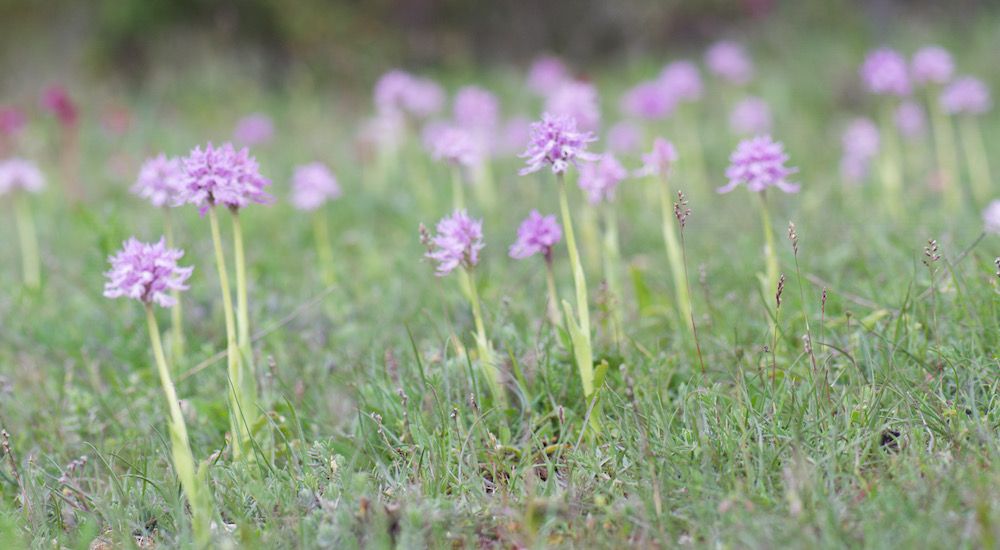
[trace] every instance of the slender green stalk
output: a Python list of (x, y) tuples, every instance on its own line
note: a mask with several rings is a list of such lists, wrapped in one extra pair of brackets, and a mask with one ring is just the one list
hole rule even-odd
[(585, 255), (582, 260), (587, 262), (586, 268), (593, 272), (597, 271), (603, 268), (602, 262), (603, 254), (599, 223), (596, 210), (591, 208), (585, 208), (580, 211), (579, 227), (582, 244)]
[(559, 302), (555, 283), (553, 266), (551, 258), (546, 257), (545, 261), (546, 267), (546, 283), (548, 296), (547, 301), (547, 312), (549, 319), (553, 326), (560, 326), (562, 323), (559, 306)]
[(313, 214), (313, 223), (314, 241), (317, 252), (317, 257), (319, 262), (324, 284), (328, 286), (335, 284), (336, 280), (333, 257), (326, 217), (321, 210)]
[[(183, 323), (182, 304), (179, 291), (175, 289), (171, 291), (175, 304), (171, 309), (171, 360), (176, 366), (183, 361), (185, 350), (185, 341), (183, 329)], [(172, 215), (169, 208), (164, 208), (164, 220), (166, 240), (168, 248), (174, 248), (175, 241), (173, 231)]]
[(475, 168), (476, 186), (477, 195), (483, 209), (488, 212), (494, 212), (496, 201), (496, 191), (492, 168), (490, 161), (486, 159)]
[(241, 415), (240, 419), (246, 430), (251, 430), (257, 419), (257, 393), (255, 372), (249, 316), (246, 262), (242, 228), (238, 211), (230, 209), (232, 221), (236, 275), (237, 299), (236, 316), (238, 335), (238, 345), (240, 350), (241, 380), (240, 395)]
[(586, 399), (589, 404), (595, 390), (594, 385), (594, 371), (592, 354), (589, 309), (585, 275), (578, 252), (563, 175), (558, 173), (559, 197), (563, 230), (566, 240), (569, 257), (572, 268), (575, 288), (576, 306), (575, 313), (569, 304), (564, 302), (567, 316), (567, 325), (574, 337), (573, 341), (574, 353)]
[(892, 104), (885, 102), (883, 106), (881, 120), (881, 135), (882, 151), (879, 165), (883, 188), (885, 205), (889, 215), (898, 220), (902, 212), (902, 178), (899, 143), (897, 131), (894, 122), (894, 112)]
[(489, 340), (486, 334), (477, 287), (473, 276), (466, 268), (460, 270), (460, 275), (464, 280), (463, 285), (467, 287), (472, 308), (476, 332), (475, 338), (481, 367), (488, 381), (492, 395), (501, 404), (506, 404), (506, 395), (500, 370)]
[(765, 242), (765, 255), (766, 269), (762, 283), (763, 294), (766, 299), (773, 294), (772, 285), (778, 280), (779, 274), (779, 266), (773, 228), (769, 211), (764, 193), (758, 193), (760, 211), (762, 222), (762, 226)]
[[(667, 183), (665, 179), (662, 185), (657, 185), (661, 210), (662, 222), (662, 232), (666, 248), (667, 256), (674, 286), (677, 305), (677, 313), (681, 324), (687, 325), (689, 320), (692, 316), (692, 308), (690, 294), (684, 282), (685, 278), (682, 253), (674, 223), (674, 215), (671, 201), (667, 189)], [(694, 331), (692, 326), (688, 326), (693, 335)]]
[(605, 204), (604, 209), (605, 224), (604, 241), (604, 252), (603, 256), (605, 277), (609, 298), (608, 306), (610, 314), (611, 324), (615, 342), (620, 344), (621, 331), (623, 330), (622, 295), (621, 287), (618, 275), (618, 270), (620, 262), (620, 252), (617, 228), (617, 217), (613, 204)]
[(950, 120), (933, 96), (929, 96), (927, 100), (928, 108), (930, 112), (933, 137), (937, 162), (938, 173), (945, 198), (945, 202), (952, 211), (956, 210), (961, 207), (962, 193), (958, 178), (956, 152), (952, 125)]
[(187, 497), (191, 509), (192, 519), (192, 527), (197, 545), (202, 548), (207, 547), (211, 539), (210, 525), (214, 513), (212, 499), (204, 482), (200, 477), (190, 445), (185, 423), (163, 349), (158, 326), (151, 304), (146, 304), (145, 308), (148, 328), (157, 368), (168, 406), (170, 418), (168, 425), (171, 437), (171, 449), (172, 461), (183, 491)]
[(16, 222), (21, 247), (23, 281), (26, 287), (33, 289), (39, 288), (41, 279), (40, 274), (40, 266), (38, 242), (33, 217), (26, 193), (22, 191), (15, 192), (14, 207)]
[(230, 425), (232, 434), (233, 456), (238, 459), (242, 457), (244, 446), (249, 438), (249, 432), (242, 420), (242, 410), (244, 405), (240, 391), (243, 375), (237, 341), (234, 315), (230, 288), (216, 210), (213, 208), (209, 210), (209, 216), (217, 270), (220, 281), (220, 289), (222, 294), (226, 332), (227, 372), (230, 383), (229, 399), (230, 413)]
[(452, 190), (453, 206), (456, 210), (465, 208), (464, 185), (460, 166), (452, 166)]
[(991, 177), (990, 169), (983, 138), (976, 119), (971, 116), (963, 116), (959, 122), (959, 129), (968, 167), (974, 196), (978, 205), (983, 205), (994, 197), (994, 192)]

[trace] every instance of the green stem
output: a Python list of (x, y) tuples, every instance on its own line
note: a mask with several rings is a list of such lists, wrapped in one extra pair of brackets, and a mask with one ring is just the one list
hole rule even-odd
[(604, 266), (605, 276), (609, 298), (609, 308), (613, 335), (616, 343), (620, 343), (620, 338), (623, 327), (622, 296), (618, 274), (618, 267), (620, 263), (620, 252), (617, 228), (617, 219), (613, 204), (605, 204), (604, 209), (605, 222), (604, 245)]
[(25, 191), (15, 192), (14, 205), (16, 224), (18, 231), (22, 256), (22, 269), (24, 284), (30, 289), (37, 289), (40, 285), (40, 267), (38, 241), (31, 210)]
[(211, 539), (210, 523), (213, 513), (211, 499), (207, 487), (200, 483), (184, 420), (164, 352), (156, 319), (151, 304), (146, 304), (145, 308), (148, 328), (160, 381), (167, 400), (170, 418), (169, 427), (171, 438), (171, 451), (174, 468), (191, 508), (192, 516), (192, 527), (198, 547), (206, 547)]
[[(176, 365), (183, 362), (185, 347), (185, 341), (183, 329), (183, 325), (182, 304), (179, 291), (175, 289), (171, 291), (175, 304), (171, 309), (171, 336), (170, 340), (172, 353), (171, 358), (172, 362)], [(164, 221), (167, 247), (173, 249), (175, 244), (173, 229), (172, 216), (169, 208), (164, 208)]]
[(210, 208), (209, 217), (217, 270), (219, 277), (223, 302), (226, 336), (227, 366), (227, 372), (230, 383), (229, 399), (230, 403), (230, 425), (232, 434), (233, 456), (237, 459), (242, 457), (244, 443), (248, 440), (249, 434), (240, 420), (242, 416), (239, 390), (242, 386), (242, 380), (243, 376), (237, 343), (234, 315), (231, 294), (219, 227), (218, 218), (215, 208)]
[(455, 210), (463, 209), (465, 208), (464, 185), (462, 178), (461, 167), (456, 165), (452, 167), (452, 180), (453, 206)]
[(476, 333), (475, 338), (481, 366), (487, 379), (494, 398), (500, 403), (505, 404), (506, 400), (502, 378), (490, 342), (487, 337), (483, 320), (480, 301), (475, 281), (469, 270), (462, 268), (460, 274), (467, 289), (473, 312)]
[(883, 187), (885, 204), (888, 212), (895, 219), (899, 219), (902, 211), (902, 180), (899, 145), (897, 132), (894, 122), (894, 111), (891, 103), (887, 102), (883, 104), (881, 120), (881, 139), (883, 151), (880, 157), (880, 170)]
[(320, 211), (313, 214), (313, 222), (314, 240), (317, 251), (317, 257), (319, 261), (324, 284), (329, 287), (336, 282), (336, 278), (332, 250), (326, 218), (323, 212)]
[(692, 308), (690, 294), (684, 282), (684, 270), (682, 253), (675, 227), (675, 219), (670, 198), (667, 189), (667, 183), (665, 180), (662, 185), (658, 185), (662, 220), (662, 231), (676, 295), (677, 305), (677, 311), (681, 324), (687, 325), (692, 313)]
[(964, 116), (959, 123), (960, 132), (968, 166), (974, 195), (979, 206), (983, 205), (993, 197), (992, 183), (989, 165), (982, 135), (976, 120), (971, 116)]
[(687, 146), (686, 157), (690, 173), (697, 184), (702, 187), (708, 187), (708, 180), (702, 146), (699, 131), (700, 126), (697, 122), (697, 104), (689, 103), (680, 109), (680, 119), (683, 135), (687, 136)]
[(939, 102), (935, 100), (933, 96), (929, 96), (927, 102), (931, 117), (932, 130), (937, 162), (938, 172), (946, 203), (952, 211), (959, 209), (961, 205), (961, 198), (962, 194), (958, 179), (956, 168), (957, 164), (953, 130), (950, 120), (941, 109)]
[[(765, 244), (765, 255), (766, 269), (764, 277), (761, 282), (762, 286), (764, 299), (766, 300), (773, 296), (774, 292), (772, 290), (776, 284), (779, 276), (779, 266), (775, 244), (775, 238), (773, 228), (769, 211), (764, 193), (757, 193), (759, 199), (758, 204), (760, 208)], [(772, 330), (774, 326), (774, 322), (772, 320)]]
[(546, 257), (546, 283), (548, 296), (547, 299), (547, 313), (551, 323), (555, 326), (560, 326), (562, 322), (559, 310), (559, 302), (554, 277), (554, 272), (551, 259)]
[(255, 425), (257, 417), (257, 393), (255, 371), (249, 317), (247, 278), (243, 233), (238, 211), (230, 209), (232, 222), (234, 245), (234, 256), (236, 272), (237, 300), (236, 315), (238, 335), (238, 343), (241, 359), (242, 384), (240, 388), (241, 421), (248, 432)]
[(594, 392), (594, 374), (592, 354), (589, 310), (586, 279), (577, 248), (563, 175), (559, 173), (558, 178), (559, 197), (563, 229), (566, 240), (570, 263), (572, 267), (576, 299), (576, 315), (578, 322), (580, 345), (574, 344), (574, 352), (585, 396), (588, 403)]
[(493, 212), (496, 201), (496, 193), (492, 167), (489, 159), (485, 159), (475, 168), (476, 180), (476, 188), (479, 200), (484, 208), (487, 212)]

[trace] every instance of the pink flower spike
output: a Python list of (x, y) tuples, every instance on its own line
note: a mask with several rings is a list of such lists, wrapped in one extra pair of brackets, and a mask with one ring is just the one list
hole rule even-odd
[(184, 170), (182, 161), (177, 158), (168, 158), (162, 153), (154, 157), (147, 159), (141, 167), (137, 180), (130, 191), (140, 197), (148, 200), (154, 207), (174, 207), (184, 203)]
[(21, 111), (14, 107), (0, 107), (0, 135), (7, 136), (11, 136), (19, 132), (25, 127), (27, 120), (25, 116)]
[(341, 196), (342, 191), (336, 178), (327, 166), (321, 162), (314, 162), (296, 167), (292, 179), (292, 188), (291, 203), (295, 208), (305, 211), (312, 211), (316, 210), (329, 200), (335, 200)]
[(76, 106), (70, 97), (66, 89), (61, 86), (55, 85), (49, 87), (44, 91), (40, 102), (42, 108), (54, 115), (63, 126), (74, 126), (78, 121), (78, 111)]
[(749, 96), (738, 102), (733, 108), (730, 114), (729, 121), (730, 127), (733, 132), (740, 135), (756, 135), (769, 133), (772, 128), (772, 112), (766, 101), (757, 97)]
[(19, 190), (31, 193), (39, 193), (45, 188), (45, 179), (42, 173), (34, 162), (19, 158), (10, 158), (0, 162), (0, 195)]
[(610, 202), (614, 200), (617, 187), (627, 176), (627, 172), (617, 159), (610, 153), (604, 153), (597, 162), (584, 165), (581, 169), (579, 180), (579, 186), (587, 195), (589, 202), (594, 205), (604, 202)]
[(787, 177), (798, 170), (784, 166), (789, 158), (785, 152), (782, 143), (773, 141), (770, 136), (765, 135), (742, 141), (730, 158), (730, 165), (726, 173), (729, 183), (716, 191), (720, 193), (728, 193), (743, 183), (751, 192), (762, 192), (769, 187), (775, 187), (787, 193), (799, 192), (799, 185), (787, 181)]
[(979, 115), (991, 110), (992, 104), (989, 88), (979, 79), (969, 76), (964, 76), (958, 78), (944, 89), (939, 99), (942, 109), (949, 114), (964, 114)]
[(552, 250), (555, 245), (559, 243), (562, 237), (562, 231), (555, 215), (542, 216), (537, 210), (532, 210), (527, 217), (520, 225), (518, 229), (516, 242), (511, 245), (509, 251), (509, 257), (516, 259), (524, 259), (536, 254), (541, 254), (547, 261), (551, 261)]
[(664, 176), (668, 175), (673, 165), (678, 160), (678, 154), (673, 144), (669, 141), (661, 137), (657, 137), (654, 141), (651, 153), (642, 155), (643, 163), (643, 167), (634, 172), (634, 176), (639, 177), (660, 176)]
[(908, 96), (911, 92), (911, 86), (907, 61), (901, 54), (889, 48), (879, 48), (869, 53), (865, 59), (860, 69), (860, 75), (863, 82), (868, 91), (874, 94), (881, 95)]
[(713, 44), (707, 51), (705, 55), (707, 68), (717, 76), (733, 84), (740, 85), (747, 84), (753, 76), (754, 69), (753, 63), (745, 49), (741, 44), (730, 41), (723, 41)]
[(526, 158), (526, 167), (518, 172), (523, 176), (540, 170), (546, 165), (550, 165), (553, 173), (560, 174), (566, 171), (570, 165), (575, 165), (579, 160), (588, 161), (597, 160), (597, 156), (586, 151), (587, 145), (597, 139), (591, 132), (578, 131), (576, 121), (572, 118), (544, 113), (541, 121), (531, 124), (530, 139), (527, 148), (520, 158)]
[(274, 125), (271, 118), (264, 114), (260, 113), (254, 113), (239, 120), (233, 132), (233, 138), (235, 142), (245, 146), (255, 146), (264, 144), (270, 141), (274, 135)]
[(148, 304), (157, 304), (163, 307), (172, 307), (176, 302), (170, 292), (187, 290), (185, 283), (193, 271), (193, 267), (178, 267), (177, 262), (184, 254), (183, 250), (167, 248), (163, 236), (157, 243), (151, 244), (142, 242), (133, 237), (124, 243), (122, 249), (109, 259), (112, 268), (105, 274), (106, 280), (103, 295), (108, 298), (127, 297)]
[(940, 46), (926, 46), (917, 51), (914, 55), (911, 63), (913, 80), (918, 84), (945, 84), (952, 78), (954, 71), (954, 62), (950, 53)]
[(260, 174), (258, 163), (246, 148), (237, 151), (230, 142), (216, 148), (210, 142), (205, 148), (197, 147), (183, 160), (184, 172), (184, 187), (183, 194), (184, 202), (197, 205), (202, 213), (217, 205), (223, 205), (235, 211), (252, 203), (267, 204), (274, 199), (262, 190), (272, 182)]
[(569, 117), (575, 120), (578, 127), (585, 131), (597, 131), (601, 120), (601, 116), (598, 93), (594, 85), (588, 82), (578, 81), (570, 81), (564, 83), (548, 97), (545, 106), (545, 110), (553, 115)]
[(481, 220), (472, 219), (464, 209), (454, 211), (452, 215), (444, 218), (439, 221), (436, 228), (436, 235), (430, 240), (431, 248), (425, 256), (436, 263), (436, 276), (446, 276), (459, 266), (468, 270), (479, 263), (479, 253), (484, 246)]
[(696, 65), (692, 61), (682, 60), (670, 63), (664, 68), (659, 77), (660, 82), (672, 97), (679, 101), (698, 101), (703, 95), (703, 85), (700, 73)]

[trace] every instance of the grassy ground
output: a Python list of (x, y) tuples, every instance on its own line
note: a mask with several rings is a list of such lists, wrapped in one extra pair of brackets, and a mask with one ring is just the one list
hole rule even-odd
[[(245, 210), (255, 348), (265, 422), (256, 461), (232, 462), (225, 444), (227, 421), (222, 316), (207, 220), (186, 208), (175, 212), (179, 243), (196, 270), (184, 299), (189, 354), (173, 363), (196, 457), (213, 460), (211, 486), (232, 539), (245, 547), (618, 547), (695, 545), (741, 547), (996, 547), (1000, 545), (1000, 340), (995, 234), (982, 237), (978, 203), (948, 212), (926, 182), (932, 157), (927, 139), (904, 145), (908, 161), (903, 217), (890, 220), (883, 205), (878, 182), (846, 189), (838, 180), (839, 127), (849, 115), (873, 111), (850, 84), (864, 45), (848, 53), (819, 33), (808, 50), (789, 52), (773, 41), (756, 44), (761, 78), (750, 88), (773, 103), (777, 138), (785, 141), (804, 190), (799, 195), (769, 196), (786, 287), (776, 315), (773, 296), (763, 294), (755, 276), (763, 270), (762, 236), (754, 199), (742, 188), (729, 195), (717, 196), (727, 156), (737, 141), (725, 131), (724, 101), (717, 88), (700, 107), (700, 130), (712, 183), (699, 181), (683, 161), (670, 187), (686, 190), (693, 211), (684, 232), (704, 371), (685, 327), (675, 316), (653, 182), (628, 180), (618, 194), (625, 318), (623, 336), (608, 331), (599, 252), (585, 244), (590, 213), (577, 192), (572, 194), (595, 320), (595, 358), (611, 367), (601, 395), (604, 430), (599, 436), (582, 435), (587, 410), (566, 339), (544, 321), (545, 281), (541, 260), (516, 262), (505, 256), (518, 222), (532, 208), (557, 212), (555, 183), (547, 175), (516, 177), (516, 159), (498, 161), (494, 168), (504, 201), (489, 208), (470, 191), (473, 214), (484, 217), (487, 248), (476, 274), (490, 336), (504, 357), (516, 396), (507, 410), (491, 402), (481, 375), (456, 351), (456, 339), (472, 347), (472, 316), (455, 278), (435, 278), (416, 235), (419, 223), (434, 224), (451, 206), (447, 173), (410, 148), (384, 179), (363, 177), (349, 144), (351, 127), (342, 111), (329, 108), (329, 97), (301, 90), (263, 97), (279, 122), (279, 140), (256, 152), (280, 199), (276, 205)], [(193, 145), (225, 136), (242, 103), (222, 104), (222, 109), (190, 109), (186, 93), (129, 98), (135, 122), (127, 137), (113, 139), (92, 118), (84, 126), (84, 175), (89, 200), (69, 206), (52, 180), (49, 191), (33, 202), (43, 249), (43, 286), (39, 292), (18, 285), (18, 252), (14, 238), (1, 244), (3, 292), (0, 292), (0, 424), (8, 432), (10, 452), (0, 465), (0, 546), (121, 547), (136, 544), (172, 547), (191, 543), (177, 482), (169, 461), (165, 408), (152, 363), (142, 312), (135, 304), (101, 297), (106, 257), (132, 234), (151, 241), (163, 232), (163, 217), (126, 192), (139, 160), (153, 151), (183, 154)], [(338, 283), (328, 287), (319, 278), (309, 219), (284, 202), (291, 166), (319, 158), (335, 166), (346, 196), (323, 211), (333, 234)], [(596, 74), (613, 118), (614, 97), (637, 76), (650, 76), (661, 60)], [(993, 46), (956, 54), (963, 71), (979, 72), (998, 89), (996, 66), (982, 63), (983, 51), (997, 51), (996, 36), (981, 31), (969, 41)], [(488, 75), (512, 102), (536, 112), (505, 73)], [(573, 286), (563, 247), (555, 254), (559, 294), (569, 298)], [(981, 120), (993, 156), (1000, 152), (995, 113)], [(648, 130), (675, 138), (684, 158), (686, 137), (670, 122)], [(936, 239), (942, 259), (924, 266), (924, 246)], [(784, 224), (795, 221), (799, 240), (796, 260)], [(812, 329), (814, 366), (802, 336)], [(830, 72), (814, 74), (818, 59)]]

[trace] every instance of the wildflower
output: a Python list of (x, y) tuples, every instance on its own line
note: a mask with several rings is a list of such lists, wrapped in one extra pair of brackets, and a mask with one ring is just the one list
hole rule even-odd
[(924, 134), (926, 130), (926, 116), (922, 106), (918, 103), (912, 100), (904, 100), (896, 109), (894, 118), (897, 128), (904, 137), (911, 138), (917, 137)]
[(877, 156), (880, 146), (880, 139), (879, 130), (875, 123), (867, 118), (860, 117), (851, 121), (844, 130), (841, 140), (844, 153), (844, 156), (865, 160), (870, 160)]
[(869, 53), (865, 59), (860, 69), (860, 75), (865, 86), (871, 93), (882, 95), (906, 96), (910, 94), (911, 88), (907, 63), (904, 57), (894, 50), (887, 48), (879, 48)]
[(272, 197), (262, 190), (271, 182), (260, 174), (258, 163), (246, 148), (237, 151), (230, 142), (216, 148), (210, 142), (205, 148), (197, 147), (182, 161), (184, 166), (184, 202), (198, 205), (203, 213), (216, 205), (223, 205), (235, 211), (252, 203), (269, 203)]
[(932, 45), (921, 48), (914, 54), (911, 64), (913, 80), (918, 84), (945, 84), (952, 78), (954, 70), (954, 64), (951, 54), (944, 48)]
[(511, 245), (509, 251), (509, 257), (516, 259), (524, 259), (536, 254), (541, 254), (547, 261), (551, 260), (552, 250), (555, 245), (559, 243), (562, 237), (562, 231), (555, 215), (542, 216), (537, 210), (532, 210), (518, 228), (516, 242)]
[(104, 290), (104, 296), (108, 298), (126, 297), (140, 301), (146, 304), (157, 304), (163, 307), (172, 307), (177, 302), (171, 291), (182, 291), (187, 289), (185, 283), (193, 271), (193, 267), (178, 267), (177, 262), (184, 254), (183, 250), (167, 248), (164, 237), (154, 244), (144, 243), (133, 237), (124, 242), (122, 249), (109, 259), (112, 268), (105, 274), (107, 280)]
[(337, 180), (328, 167), (319, 161), (299, 166), (295, 169), (292, 179), (292, 192), (291, 201), (294, 207), (300, 210), (309, 211), (316, 210), (329, 200), (333, 200), (340, 197), (342, 192)]
[(633, 174), (638, 177), (659, 176), (666, 176), (678, 158), (677, 151), (671, 142), (661, 137), (657, 137), (653, 143), (653, 147), (650, 153), (642, 156), (644, 166)]
[(746, 135), (757, 135), (770, 132), (772, 127), (772, 115), (770, 107), (762, 98), (749, 96), (738, 102), (733, 108), (730, 114), (729, 121), (730, 127), (734, 133)]
[(427, 252), (426, 257), (437, 263), (436, 272), (437, 276), (446, 276), (459, 266), (468, 270), (479, 263), (479, 253), (484, 246), (481, 220), (471, 219), (465, 210), (460, 209), (453, 212), (453, 214), (440, 220), (436, 227), (436, 234), (431, 241), (433, 249)]
[(360, 128), (358, 138), (361, 143), (383, 152), (390, 152), (398, 149), (401, 144), (406, 128), (405, 116), (396, 111), (389, 110), (387, 111), (380, 111), (363, 123)]
[(254, 113), (239, 120), (233, 132), (233, 137), (234, 141), (246, 146), (254, 146), (263, 144), (270, 141), (273, 137), (274, 133), (274, 125), (270, 117), (261, 113)]
[(586, 151), (587, 144), (596, 141), (596, 137), (588, 131), (578, 131), (576, 121), (572, 118), (544, 113), (541, 121), (531, 124), (530, 141), (521, 157), (526, 159), (526, 167), (520, 170), (519, 175), (526, 175), (540, 170), (547, 164), (551, 165), (552, 172), (558, 174), (565, 172), (570, 165), (576, 165), (578, 160), (591, 161), (598, 157)]
[(38, 193), (45, 187), (45, 178), (35, 163), (31, 161), (19, 158), (11, 158), (0, 162), (0, 195), (19, 190), (32, 193)]
[(648, 81), (639, 84), (627, 91), (621, 100), (621, 110), (628, 115), (646, 120), (658, 120), (669, 116), (675, 108), (676, 102), (674, 98), (660, 81)]
[(613, 201), (618, 184), (627, 176), (627, 172), (617, 159), (610, 153), (604, 153), (597, 162), (584, 165), (581, 169), (579, 184), (580, 188), (585, 191), (591, 204), (597, 204), (603, 201)]
[(771, 137), (765, 135), (742, 141), (730, 158), (730, 165), (726, 173), (729, 183), (718, 190), (719, 193), (727, 193), (744, 183), (750, 191), (761, 192), (770, 187), (775, 187), (787, 193), (793, 193), (799, 191), (799, 185), (787, 182), (787, 177), (797, 171), (784, 165), (789, 158), (780, 142), (773, 141)]
[(581, 130), (594, 131), (598, 128), (601, 116), (599, 104), (599, 98), (596, 88), (590, 83), (579, 81), (571, 81), (563, 84), (550, 95), (545, 104), (545, 110), (553, 115), (569, 117), (574, 119)]
[(944, 89), (939, 100), (944, 111), (949, 114), (970, 114), (977, 115), (989, 111), (992, 105), (990, 91), (982, 81), (972, 76), (964, 76), (958, 78)]
[(671, 96), (678, 101), (695, 101), (701, 98), (703, 91), (703, 86), (699, 70), (695, 64), (686, 60), (671, 62), (664, 68), (659, 77), (660, 82)]
[(478, 86), (466, 86), (456, 92), (453, 109), (453, 117), (458, 126), (477, 132), (493, 131), (499, 125), (500, 111), (499, 102), (494, 94)]
[(521, 116), (515, 116), (506, 121), (499, 133), (499, 139), (495, 140), (495, 150), (500, 153), (515, 155), (523, 151), (530, 139), (531, 129), (531, 121), (527, 117)]
[(5, 136), (11, 136), (21, 131), (27, 123), (26, 118), (21, 111), (14, 107), (0, 107), (0, 135)]
[(74, 126), (78, 120), (78, 110), (75, 104), (70, 97), (66, 89), (61, 86), (55, 85), (49, 87), (43, 92), (41, 100), (41, 107), (55, 116), (63, 126)]
[(1000, 200), (995, 200), (990, 202), (983, 212), (982, 215), (984, 223), (984, 229), (987, 233), (1000, 234)]
[(628, 121), (621, 121), (612, 126), (607, 132), (607, 136), (608, 148), (617, 153), (631, 153), (639, 148), (642, 137), (641, 130), (635, 124)]
[(171, 207), (181, 205), (184, 201), (184, 167), (180, 159), (167, 157), (162, 153), (154, 157), (147, 159), (141, 167), (137, 180), (131, 189), (132, 193), (150, 201), (154, 207)]
[(711, 46), (706, 53), (706, 61), (709, 71), (722, 78), (734, 84), (741, 85), (748, 83), (753, 75), (753, 64), (746, 51), (742, 45), (732, 41), (720, 41)]
[(437, 128), (429, 128), (425, 136), (425, 144), (429, 148), (433, 158), (437, 160), (443, 160), (458, 166), (473, 166), (482, 155), (476, 139), (468, 130), (458, 126), (445, 125)]
[(547, 96), (553, 92), (563, 84), (570, 79), (570, 72), (559, 58), (552, 56), (541, 56), (534, 61), (529, 71), (527, 84), (529, 88), (538, 94), (543, 96)]
[(376, 84), (374, 92), (374, 101), (379, 112), (394, 111), (400, 113), (407, 113), (420, 118), (424, 118), (439, 111), (444, 103), (444, 92), (439, 85), (431, 80), (417, 77), (401, 70), (396, 69), (385, 73)]

